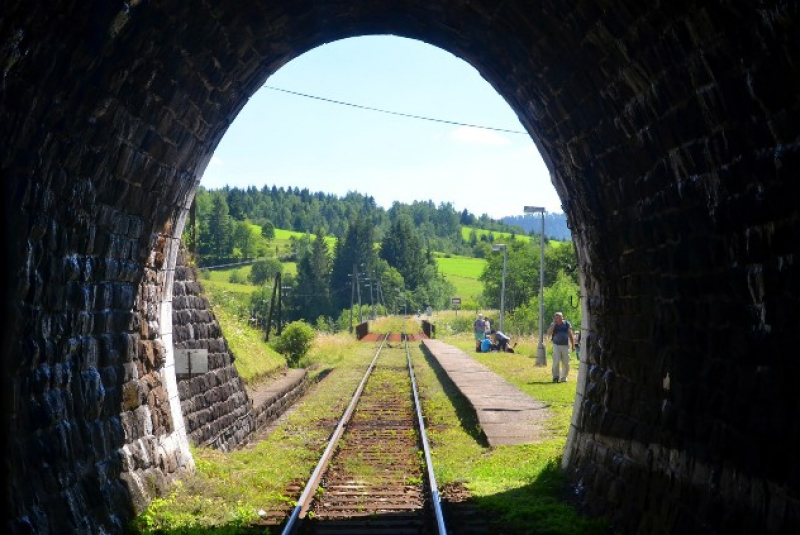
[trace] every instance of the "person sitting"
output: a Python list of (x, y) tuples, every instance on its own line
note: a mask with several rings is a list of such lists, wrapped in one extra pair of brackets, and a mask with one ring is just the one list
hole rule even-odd
[(485, 338), (481, 341), (481, 345), (480, 352), (485, 353), (486, 353), (490, 352), (494, 350), (494, 346), (491, 339), (489, 338)]
[(497, 350), (501, 352), (508, 352), (512, 353), (515, 351), (509, 346), (510, 338), (502, 332), (498, 330), (492, 330), (492, 336), (494, 340), (494, 344)]

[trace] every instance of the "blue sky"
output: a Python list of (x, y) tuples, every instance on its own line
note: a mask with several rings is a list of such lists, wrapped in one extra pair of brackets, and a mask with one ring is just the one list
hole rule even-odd
[[(329, 103), (263, 88), (252, 97), (225, 134), (205, 172), (200, 184), (212, 189), (224, 186), (296, 186), (341, 196), (352, 190), (373, 196), (379, 205), (388, 208), (395, 201), (432, 200), (436, 203), (451, 202), (458, 211), (465, 208), (477, 215), (485, 213), (494, 218), (522, 213), (523, 205), (542, 205), (552, 212), (561, 212), (561, 204), (536, 147), (528, 135), (494, 131), (408, 118)], [(291, 61), (269, 79), (265, 85), (335, 100), (407, 114), (523, 132), (515, 113), (473, 67), (450, 53), (418, 41), (390, 36), (374, 36), (347, 39), (323, 45)]]

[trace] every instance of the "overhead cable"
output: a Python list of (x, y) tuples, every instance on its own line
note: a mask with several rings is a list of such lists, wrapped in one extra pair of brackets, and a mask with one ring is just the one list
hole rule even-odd
[(453, 121), (416, 115), (393, 111), (326, 98), (276, 87), (272, 86), (264, 85), (264, 88), (293, 95), (321, 101), (355, 108), (365, 110), (372, 111), (409, 118), (429, 121), (473, 128), (515, 134), (520, 134), (527, 135), (528, 132), (464, 123)]

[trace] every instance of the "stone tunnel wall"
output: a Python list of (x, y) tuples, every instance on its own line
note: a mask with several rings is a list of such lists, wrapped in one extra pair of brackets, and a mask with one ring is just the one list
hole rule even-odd
[(187, 262), (187, 252), (182, 248), (178, 256), (173, 287), (173, 339), (175, 349), (206, 349), (208, 353), (208, 373), (185, 379), (178, 376), (177, 381), (186, 431), (191, 442), (198, 446), (207, 446), (227, 451), (245, 442), (255, 428), (255, 415), (252, 402), (234, 365), (234, 356), (228, 347), (220, 327), (202, 292), (196, 269)]
[(342, 0), (88, 2), (8, 0), (0, 14), (0, 171), (3, 190), (7, 275), (3, 280), (3, 432), (9, 531), (23, 533), (118, 532), (146, 479), (189, 468), (172, 354), (172, 280), (183, 219), (213, 151), (240, 109), (271, 74), (299, 54), (335, 39), (373, 33), (420, 38), (472, 63), (511, 106), (541, 151), (572, 227), (581, 265), (585, 339), (579, 396), (564, 462), (583, 508), (610, 517), (621, 532), (696, 533), (792, 532), (800, 522), (800, 401), (796, 385), (800, 362), (793, 354), (800, 317), (800, 99), (800, 17), (796, 1), (728, 2), (409, 0), (362, 2)]

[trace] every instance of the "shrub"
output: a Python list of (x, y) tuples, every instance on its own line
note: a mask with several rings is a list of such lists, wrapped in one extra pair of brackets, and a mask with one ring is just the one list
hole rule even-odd
[(246, 278), (244, 275), (242, 270), (238, 269), (231, 272), (229, 276), (229, 282), (231, 283), (242, 284), (246, 282)]
[(334, 332), (334, 326), (335, 324), (333, 318), (327, 317), (321, 314), (316, 321), (316, 329), (320, 332)]
[(281, 335), (274, 343), (274, 348), (277, 352), (286, 356), (289, 367), (295, 367), (299, 364), (300, 359), (304, 357), (311, 347), (316, 334), (313, 328), (308, 324), (302, 320), (298, 320), (291, 323), (286, 326)]
[(476, 317), (468, 315), (470, 313), (465, 311), (462, 315), (441, 317), (439, 319), (436, 323), (437, 332), (441, 335), (465, 333), (466, 332), (471, 333), (473, 329), (473, 323)]

